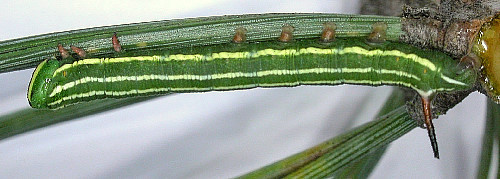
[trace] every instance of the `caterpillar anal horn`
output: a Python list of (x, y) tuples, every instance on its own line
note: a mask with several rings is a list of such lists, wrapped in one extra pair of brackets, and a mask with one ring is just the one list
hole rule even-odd
[(439, 159), (439, 154), (438, 145), (437, 141), (434, 127), (432, 121), (431, 105), (431, 101), (429, 97), (422, 96), (421, 98), (423, 111), (424, 115), (424, 121), (428, 134), (430, 140), (434, 155), (435, 158)]

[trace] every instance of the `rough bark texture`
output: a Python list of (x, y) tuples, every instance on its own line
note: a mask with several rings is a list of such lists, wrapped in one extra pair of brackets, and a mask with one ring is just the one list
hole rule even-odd
[[(459, 103), (468, 96), (468, 95), (473, 92), (477, 90), (475, 89), (464, 91), (460, 91), (448, 93), (440, 93), (435, 96), (431, 103), (432, 109), (432, 118), (436, 118), (440, 115), (445, 115), (448, 110), (452, 108)], [(408, 90), (408, 98), (406, 107), (409, 115), (418, 122), (421, 128), (425, 128), (424, 123), (424, 114), (422, 108), (421, 98), (416, 92)]]
[[(402, 16), (403, 29), (406, 33), (400, 37), (400, 41), (424, 48), (438, 49), (447, 53), (457, 60), (469, 53), (471, 48), (473, 39), (479, 30), (482, 24), (490, 20), (496, 14), (500, 13), (500, 0), (425, 0), (421, 1), (405, 0), (395, 0), (391, 1), (377, 0), (364, 0), (361, 10), (361, 14), (374, 14), (383, 15)], [(437, 94), (432, 102), (432, 115), (436, 117), (443, 114), (460, 102), (472, 92), (477, 90), (482, 91), (477, 84), (478, 88), (467, 91)], [(423, 128), (423, 118), (422, 105), (419, 96), (414, 92), (409, 90), (409, 99), (407, 105), (408, 111), (412, 118), (420, 121)]]
[(500, 12), (500, 0), (420, 0), (395, 0), (391, 1), (383, 0), (362, 0), (361, 14), (371, 14), (397, 16), (403, 16), (403, 29), (406, 33), (401, 36), (401, 41), (424, 48), (432, 48), (441, 50), (456, 58), (460, 58), (470, 52), (471, 42), (483, 23), (487, 21), (496, 14)]
[(403, 11), (402, 6), (407, 5), (413, 7), (437, 7), (437, 1), (435, 0), (363, 0), (361, 1), (362, 5), (360, 11), (361, 14), (374, 15), (397, 16), (401, 16), (401, 15)]
[(403, 29), (406, 33), (401, 36), (401, 41), (425, 48), (432, 48), (439, 49), (447, 53), (456, 58), (459, 58), (467, 54), (471, 48), (471, 43), (483, 23), (493, 16), (497, 13), (495, 9), (483, 3), (487, 1), (473, 1), (443, 0), (437, 8), (414, 8), (406, 5), (403, 10)]
[[(401, 41), (425, 48), (432, 48), (441, 50), (449, 54), (458, 60), (469, 53), (471, 49), (473, 40), (480, 28), (482, 24), (490, 20), (493, 16), (499, 12), (500, 0), (487, 1), (465, 0), (461, 1), (457, 0), (443, 0), (437, 9), (431, 8), (413, 8), (406, 5), (403, 10), (403, 29), (406, 33), (401, 37)], [(472, 92), (478, 90), (482, 91), (478, 88), (467, 91), (437, 94), (432, 103), (433, 116), (437, 117), (439, 115), (445, 114), (447, 110), (459, 103)], [(415, 97), (407, 103), (407, 108), (412, 117), (420, 121), (424, 119), (421, 106), (420, 97), (415, 94)]]

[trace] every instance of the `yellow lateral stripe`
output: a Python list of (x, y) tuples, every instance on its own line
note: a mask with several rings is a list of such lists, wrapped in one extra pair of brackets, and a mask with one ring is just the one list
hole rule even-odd
[(288, 86), (308, 85), (331, 84), (339, 84), (343, 83), (358, 84), (382, 84), (382, 82), (385, 84), (395, 84), (409, 87), (415, 89), (419, 94), (428, 96), (436, 91), (454, 90), (453, 88), (449, 89), (440, 88), (427, 91), (423, 91), (419, 90), (413, 85), (409, 83), (398, 81), (386, 81), (378, 80), (380, 81), (358, 80), (327, 80), (325, 81), (311, 81), (299, 83), (286, 83), (254, 84), (243, 85), (227, 86), (216, 87), (206, 88), (199, 88), (195, 87), (191, 88), (153, 88), (140, 90), (118, 91), (93, 91), (67, 96), (48, 104), (49, 106), (53, 106), (59, 104), (64, 101), (88, 97), (98, 95), (108, 95), (115, 96), (119, 96), (137, 94), (142, 94), (156, 92), (163, 92), (190, 91), (213, 90), (223, 90), (242, 89), (246, 89), (258, 87), (265, 87)]
[(32, 90), (33, 90), (32, 88), (36, 78), (38, 74), (43, 67), (47, 62), (49, 60), (45, 60), (43, 61), (38, 65), (33, 73), (32, 80), (31, 78), (28, 90), (28, 96), (27, 94), (28, 101), (31, 101)]
[(407, 58), (428, 68), (432, 71), (436, 71), (437, 69), (435, 65), (429, 60), (418, 56), (415, 54), (407, 54), (397, 50), (393, 50), (385, 51), (377, 49), (375, 50), (367, 50), (363, 48), (359, 47), (350, 47), (349, 48), (345, 48), (345, 49), (340, 51), (339, 54), (351, 53), (364, 55), (371, 56), (379, 55), (380, 56), (391, 56)]
[(158, 56), (145, 56), (133, 57), (111, 58), (89, 59), (80, 60), (70, 64), (66, 64), (62, 66), (55, 71), (53, 76), (57, 76), (61, 72), (80, 65), (88, 65), (106, 63), (119, 63), (137, 61), (169, 61), (190, 60), (199, 61), (203, 60), (207, 61), (219, 59), (232, 59), (255, 58), (262, 56), (284, 56), (291, 55), (314, 54), (333, 54), (331, 55), (340, 54), (357, 54), (369, 56), (373, 56), (377, 55), (382, 56), (393, 56), (402, 58), (406, 58), (422, 65), (428, 68), (432, 71), (437, 71), (436, 66), (429, 60), (418, 56), (414, 54), (407, 54), (397, 50), (391, 50), (387, 51), (379, 50), (367, 50), (360, 47), (347, 47), (343, 49), (324, 49), (312, 47), (302, 48), (298, 50), (292, 49), (277, 50), (275, 49), (266, 49), (253, 52), (219, 52), (208, 55), (195, 54), (191, 55), (179, 54), (169, 55), (168, 57)]
[(364, 73), (373, 72), (379, 74), (393, 74), (398, 76), (402, 76), (408, 78), (412, 78), (420, 82), (420, 78), (412, 74), (403, 71), (389, 70), (383, 69), (379, 70), (375, 70), (371, 67), (368, 68), (317, 68), (305, 69), (291, 70), (287, 69), (281, 70), (271, 70), (252, 72), (247, 73), (239, 72), (222, 73), (218, 74), (200, 75), (158, 75), (152, 74), (136, 76), (124, 76), (102, 77), (86, 77), (70, 82), (56, 86), (49, 96), (49, 97), (53, 97), (64, 90), (72, 88), (78, 85), (93, 82), (109, 82), (134, 81), (157, 80), (167, 81), (182, 80), (199, 80), (201, 81), (206, 80), (227, 79), (243, 77), (261, 77), (273, 75), (288, 75), (305, 74), (318, 73), (316, 74), (325, 73)]

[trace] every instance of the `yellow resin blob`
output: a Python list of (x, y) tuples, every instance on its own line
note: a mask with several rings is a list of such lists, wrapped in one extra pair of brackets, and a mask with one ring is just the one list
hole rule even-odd
[(481, 70), (482, 76), (481, 82), (483, 87), (487, 92), (491, 99), (497, 103), (500, 103), (500, 16), (498, 16), (491, 21), (484, 25), (476, 38), (473, 50), (480, 58), (483, 66)]

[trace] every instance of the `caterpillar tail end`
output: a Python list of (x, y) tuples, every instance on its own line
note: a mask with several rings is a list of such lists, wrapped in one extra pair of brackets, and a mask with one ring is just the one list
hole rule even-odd
[(422, 98), (422, 103), (425, 120), (425, 125), (427, 129), (428, 135), (430, 140), (434, 155), (435, 158), (439, 159), (439, 153), (437, 140), (434, 128), (432, 121), (431, 114), (431, 101), (429, 98), (423, 97)]

